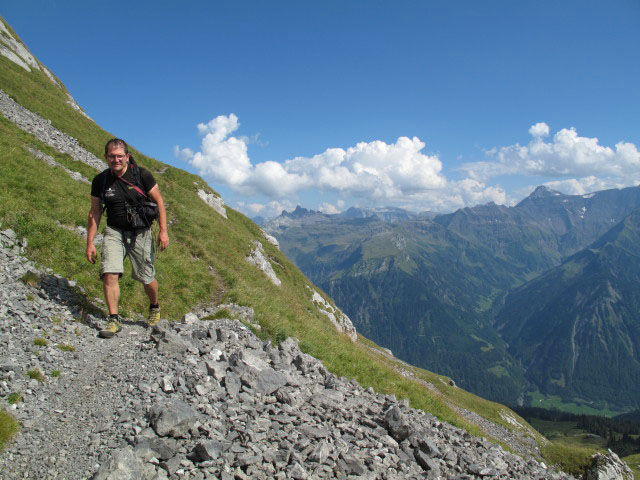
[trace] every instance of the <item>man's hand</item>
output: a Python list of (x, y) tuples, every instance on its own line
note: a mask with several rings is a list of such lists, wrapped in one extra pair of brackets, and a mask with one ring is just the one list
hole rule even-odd
[(161, 230), (158, 235), (157, 243), (161, 250), (163, 250), (167, 248), (169, 244), (169, 237), (167, 232)]
[(156, 184), (147, 192), (149, 197), (158, 205), (158, 219), (159, 231), (157, 240), (157, 244), (162, 251), (167, 248), (169, 244), (169, 239), (167, 227), (167, 220), (165, 207), (163, 198), (160, 192), (158, 185)]
[(86, 254), (87, 258), (90, 263), (95, 264), (97, 256), (97, 253), (95, 245), (92, 242), (87, 245)]

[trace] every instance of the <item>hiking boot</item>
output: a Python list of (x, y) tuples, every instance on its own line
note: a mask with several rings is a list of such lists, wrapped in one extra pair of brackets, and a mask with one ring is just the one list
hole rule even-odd
[(107, 325), (104, 329), (99, 331), (99, 337), (104, 338), (111, 338), (121, 331), (122, 327), (121, 323), (117, 320), (110, 320)]
[(158, 307), (150, 307), (147, 321), (147, 325), (148, 327), (152, 327), (156, 325), (160, 320), (160, 308)]

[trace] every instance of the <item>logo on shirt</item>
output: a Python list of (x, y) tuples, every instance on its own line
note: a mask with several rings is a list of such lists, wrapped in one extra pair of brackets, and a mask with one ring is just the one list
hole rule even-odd
[(105, 190), (105, 195), (104, 193), (105, 198), (110, 197), (114, 197), (116, 192), (115, 191), (113, 188), (110, 187)]

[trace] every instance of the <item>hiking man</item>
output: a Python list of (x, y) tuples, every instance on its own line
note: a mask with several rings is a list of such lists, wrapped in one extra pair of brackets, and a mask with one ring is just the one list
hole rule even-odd
[(119, 279), (124, 271), (124, 258), (129, 255), (132, 265), (132, 277), (143, 284), (150, 303), (148, 319), (148, 325), (153, 327), (160, 319), (160, 311), (158, 298), (158, 283), (155, 277), (153, 236), (150, 227), (153, 220), (149, 221), (141, 207), (143, 201), (151, 201), (157, 203), (157, 216), (159, 225), (158, 244), (162, 250), (166, 249), (169, 243), (165, 208), (163, 198), (152, 174), (147, 170), (138, 166), (128, 152), (128, 146), (125, 141), (115, 138), (106, 142), (104, 155), (109, 167), (93, 178), (91, 190), (91, 206), (88, 217), (86, 257), (91, 264), (96, 262), (97, 253), (93, 242), (103, 213), (103, 202), (107, 215), (107, 225), (104, 232), (102, 245), (100, 274), (109, 315), (109, 321), (105, 329), (99, 331), (99, 336), (110, 339), (122, 329), (118, 312), (118, 305), (120, 294)]

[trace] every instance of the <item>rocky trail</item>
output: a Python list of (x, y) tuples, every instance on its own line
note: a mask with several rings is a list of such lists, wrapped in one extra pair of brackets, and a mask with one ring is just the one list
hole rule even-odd
[[(243, 323), (233, 319), (204, 320), (213, 310), (188, 313), (182, 322), (161, 322), (151, 332), (139, 323), (129, 322), (114, 340), (97, 339), (98, 318), (86, 313), (76, 288), (65, 279), (37, 269), (21, 255), (22, 245), (13, 232), (7, 229), (0, 233), (0, 391), (6, 408), (22, 423), (21, 431), (0, 455), (0, 478), (5, 479), (250, 479), (325, 479), (334, 478), (399, 479), (422, 478), (555, 479), (572, 478), (533, 459), (523, 459), (487, 441), (445, 423), (390, 396), (381, 395), (328, 372), (319, 361), (301, 352), (292, 338), (276, 346), (260, 340)], [(9, 395), (20, 395), (21, 401), (8, 405)], [(237, 307), (246, 316), (247, 308)]]

